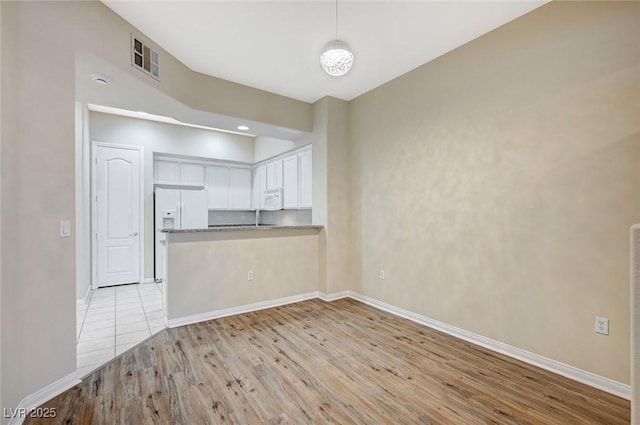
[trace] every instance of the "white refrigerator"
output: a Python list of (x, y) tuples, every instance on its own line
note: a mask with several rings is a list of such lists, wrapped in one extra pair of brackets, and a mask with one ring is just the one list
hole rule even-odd
[(163, 188), (156, 188), (154, 193), (155, 229), (155, 276), (156, 282), (166, 281), (166, 242), (167, 234), (161, 230), (173, 229), (178, 230), (208, 228), (208, 199), (206, 190), (169, 189)]

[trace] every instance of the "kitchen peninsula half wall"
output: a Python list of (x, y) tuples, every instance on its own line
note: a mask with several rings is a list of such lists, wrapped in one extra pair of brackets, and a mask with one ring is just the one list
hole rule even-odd
[(192, 323), (242, 312), (309, 298), (316, 296), (319, 288), (320, 253), (322, 226), (264, 226), (257, 228), (215, 228), (186, 231), (167, 231), (167, 279), (165, 287), (165, 298), (169, 327)]

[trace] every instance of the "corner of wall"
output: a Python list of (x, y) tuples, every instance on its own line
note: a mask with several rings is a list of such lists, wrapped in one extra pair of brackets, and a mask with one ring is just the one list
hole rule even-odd
[(357, 143), (359, 139), (354, 136), (354, 129), (351, 123), (353, 119), (353, 109), (354, 101), (349, 101), (348, 108), (349, 119), (348, 142), (348, 148), (349, 168), (347, 178), (351, 189), (349, 194), (350, 216), (350, 247), (352, 256), (351, 285), (351, 290), (357, 292), (362, 293), (362, 274), (361, 267), (362, 261), (361, 238), (362, 229), (361, 226), (362, 221), (361, 198), (361, 158), (360, 145)]
[[(3, 408), (2, 397), (2, 333), (2, 311), (3, 313), (2, 304), (2, 245), (0, 242), (0, 408)], [(0, 235), (2, 235), (2, 221), (1, 217), (2, 205), (2, 166), (1, 162), (2, 154), (2, 131), (0, 131)], [(0, 2), (0, 64), (4, 62), (2, 59), (2, 40), (3, 40), (1, 28), (2, 28), (2, 14), (3, 4)], [(2, 122), (2, 98), (0, 94), (0, 124)], [(2, 85), (2, 68), (0, 65), (0, 93), (3, 91), (1, 89)]]
[(639, 390), (640, 382), (640, 285), (640, 224), (636, 224), (630, 227), (630, 246), (631, 280), (630, 284), (631, 312), (631, 384), (632, 391), (631, 402), (631, 414), (632, 424), (636, 425), (640, 424), (640, 394)]
[(76, 299), (79, 301), (84, 299), (90, 284), (90, 260), (89, 256), (90, 246), (90, 228), (89, 224), (90, 210), (88, 179), (89, 153), (89, 130), (88, 107), (81, 102), (76, 101), (75, 106), (75, 212), (76, 218), (75, 222), (76, 248)]
[[(7, 352), (12, 335), (9, 331), (9, 310), (5, 304), (9, 298), (8, 293), (12, 287), (7, 286), (13, 267), (7, 267), (15, 258), (14, 253), (6, 248), (10, 241), (11, 235), (15, 234), (14, 228), (7, 225), (14, 225), (15, 214), (7, 210), (6, 206), (16, 194), (12, 189), (11, 182), (15, 177), (11, 172), (15, 163), (14, 146), (7, 142), (15, 139), (15, 104), (17, 100), (17, 91), (15, 83), (17, 76), (17, 71), (11, 65), (17, 54), (16, 46), (11, 41), (17, 36), (15, 21), (17, 17), (15, 4), (11, 2), (0, 2), (0, 123), (0, 229), (0, 294), (0, 408), (9, 407), (14, 407), (18, 400), (14, 397), (8, 397), (11, 386), (10, 377), (7, 371), (10, 358)], [(8, 419), (0, 418), (2, 424), (8, 423)]]
[(335, 293), (353, 288), (353, 273), (351, 192), (349, 173), (350, 162), (349, 147), (349, 105), (346, 101), (326, 96), (313, 105), (314, 119), (313, 133), (314, 207), (313, 224), (323, 224), (325, 228), (321, 235), (320, 259), (326, 263), (325, 270), (321, 271), (320, 290), (326, 293)]

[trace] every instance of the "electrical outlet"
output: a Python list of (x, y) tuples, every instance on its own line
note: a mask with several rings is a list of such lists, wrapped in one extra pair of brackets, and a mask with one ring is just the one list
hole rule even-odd
[(248, 271), (248, 273), (247, 277), (248, 281), (252, 281), (254, 278), (254, 272), (252, 271)]
[(595, 316), (595, 332), (601, 334), (605, 335), (609, 335), (609, 319)]
[(384, 270), (380, 270), (379, 273), (379, 278), (380, 280), (384, 280), (385, 278), (385, 272)]

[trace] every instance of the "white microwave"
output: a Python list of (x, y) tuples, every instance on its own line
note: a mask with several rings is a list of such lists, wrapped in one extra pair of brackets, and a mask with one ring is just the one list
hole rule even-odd
[(274, 190), (269, 190), (264, 193), (264, 199), (263, 206), (264, 204), (263, 210), (283, 210), (283, 189), (276, 189)]

